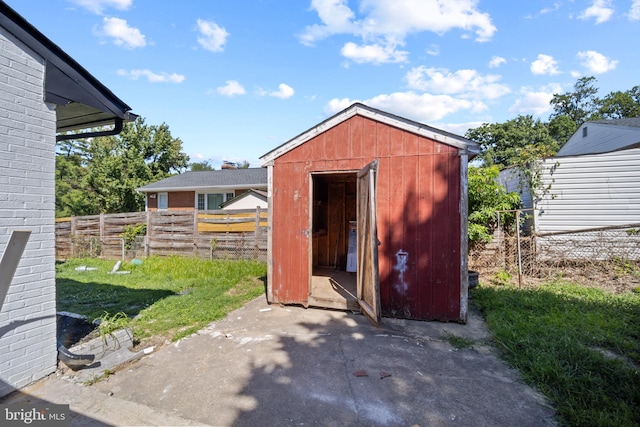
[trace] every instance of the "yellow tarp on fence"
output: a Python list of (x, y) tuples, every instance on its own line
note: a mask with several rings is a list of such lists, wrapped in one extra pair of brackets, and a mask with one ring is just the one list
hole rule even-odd
[[(255, 213), (238, 213), (234, 214), (198, 214), (198, 232), (255, 232), (256, 218)], [(267, 227), (268, 212), (260, 212), (260, 227)]]

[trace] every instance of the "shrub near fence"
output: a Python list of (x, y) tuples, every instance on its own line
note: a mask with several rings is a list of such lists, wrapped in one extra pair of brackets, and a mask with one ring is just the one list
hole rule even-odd
[[(267, 255), (267, 231), (268, 212), (260, 209), (255, 210), (177, 211), (170, 210), (117, 214), (104, 214), (91, 216), (56, 219), (56, 258), (99, 256), (105, 258), (129, 258), (153, 255), (167, 256), (171, 255), (192, 256), (207, 258), (254, 259), (266, 261)], [(121, 235), (127, 225), (146, 224), (146, 236), (140, 237), (125, 245)]]

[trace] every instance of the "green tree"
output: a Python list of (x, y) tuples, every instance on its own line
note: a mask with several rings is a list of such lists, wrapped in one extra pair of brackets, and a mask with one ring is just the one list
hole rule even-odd
[(599, 111), (601, 102), (597, 96), (598, 89), (593, 86), (596, 81), (596, 77), (583, 77), (578, 79), (574, 86), (574, 91), (561, 94), (554, 94), (550, 102), (554, 111), (551, 115), (552, 119), (559, 116), (566, 116), (576, 124), (576, 129), (586, 121), (600, 118)]
[(640, 117), (640, 86), (634, 86), (632, 89), (624, 92), (618, 91), (612, 92), (603, 99), (600, 104), (599, 113), (603, 118), (614, 119)]
[[(504, 187), (498, 183), (499, 170), (497, 166), (481, 167), (470, 166), (468, 172), (468, 224), (469, 244), (471, 248), (491, 241), (493, 233), (498, 225), (498, 211), (511, 211), (520, 207), (520, 196), (515, 192), (507, 193)], [(514, 212), (500, 214), (501, 227), (507, 230), (513, 228), (516, 216)]]
[(146, 184), (186, 170), (189, 158), (182, 150), (182, 141), (172, 136), (167, 125), (152, 126), (145, 124), (144, 118), (139, 118), (134, 122), (125, 124), (123, 130), (119, 135), (93, 138), (86, 141), (69, 141), (59, 144), (56, 169), (56, 199), (57, 215), (88, 215), (93, 214), (138, 211), (144, 209), (144, 195), (136, 193), (135, 189)]
[(551, 136), (556, 142), (559, 150), (571, 137), (576, 131), (578, 127), (574, 121), (568, 116), (564, 115), (559, 115), (551, 119), (548, 124), (549, 132)]
[(83, 159), (82, 155), (72, 150), (70, 144), (65, 144), (62, 152), (56, 155), (55, 190), (55, 195), (56, 217), (66, 217), (74, 215), (83, 215), (88, 212), (92, 212), (91, 204), (91, 200), (88, 196), (85, 187), (85, 183), (86, 169), (83, 165)]
[(247, 169), (250, 167), (250, 163), (246, 160), (244, 160), (242, 161), (237, 163), (237, 167), (240, 169)]
[(206, 160), (205, 161), (199, 162), (194, 162), (189, 165), (190, 169), (190, 171), (211, 171), (216, 169)]
[(594, 85), (596, 81), (595, 77), (582, 77), (574, 84), (574, 91), (561, 94), (555, 94), (550, 102), (554, 110), (550, 117), (549, 128), (551, 134), (561, 148), (584, 122), (592, 120), (605, 119), (616, 119), (636, 117), (640, 117), (640, 86), (636, 86), (627, 91), (613, 91), (601, 99), (597, 97), (598, 89)]
[(542, 156), (554, 155), (557, 150), (557, 144), (551, 136), (547, 125), (529, 115), (521, 115), (504, 123), (484, 124), (478, 128), (468, 130), (464, 136), (479, 143), (481, 147), (481, 152), (479, 156), (484, 166), (498, 165), (502, 168), (522, 164), (522, 154), (537, 153)]

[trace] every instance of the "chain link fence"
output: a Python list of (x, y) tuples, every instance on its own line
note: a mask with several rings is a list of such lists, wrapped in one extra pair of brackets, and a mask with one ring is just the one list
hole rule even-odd
[(614, 287), (622, 289), (640, 286), (640, 223), (551, 233), (535, 233), (530, 212), (517, 212), (521, 220), (518, 229), (511, 233), (500, 230), (495, 231), (493, 241), (469, 252), (469, 268), (480, 272), (482, 280), (505, 282), (516, 282), (521, 285), (556, 278), (562, 278), (588, 284), (593, 284), (598, 281), (607, 281)]

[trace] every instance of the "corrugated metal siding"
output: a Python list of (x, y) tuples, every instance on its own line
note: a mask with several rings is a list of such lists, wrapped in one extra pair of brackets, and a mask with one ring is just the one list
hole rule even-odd
[[(632, 127), (610, 124), (587, 122), (581, 126), (578, 130), (561, 149), (558, 153), (558, 156), (571, 156), (575, 155), (599, 153), (611, 152), (631, 145), (640, 142), (640, 129), (636, 127)], [(587, 127), (587, 135), (583, 137), (583, 129)]]
[(536, 217), (536, 225), (539, 233), (574, 230), (640, 222), (640, 148), (609, 153), (572, 157), (552, 158), (544, 160), (545, 170), (543, 178), (545, 185), (551, 185), (551, 189), (538, 204), (538, 211)]
[(272, 291), (275, 302), (307, 304), (309, 291), (310, 199), (309, 176), (311, 172), (340, 171), (356, 171), (375, 159), (379, 159), (377, 197), (380, 285), (382, 313), (386, 316), (421, 319), (460, 320), (460, 217), (459, 213), (460, 191), (460, 160), (457, 149), (361, 116), (354, 116), (274, 160), (272, 195)]

